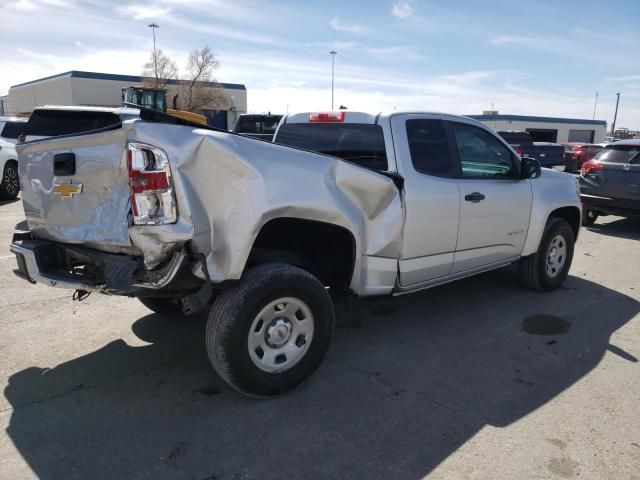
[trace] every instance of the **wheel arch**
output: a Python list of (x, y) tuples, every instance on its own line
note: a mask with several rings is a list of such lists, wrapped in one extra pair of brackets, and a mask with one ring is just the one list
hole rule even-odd
[(255, 238), (243, 270), (265, 263), (280, 262), (297, 266), (310, 272), (326, 285), (340, 289), (349, 289), (355, 272), (357, 255), (357, 245), (355, 235), (344, 226), (322, 221), (295, 217), (279, 217), (267, 221), (261, 228)]
[(3, 172), (4, 172), (4, 170), (7, 166), (12, 165), (18, 168), (18, 162), (16, 159), (10, 158), (5, 161), (0, 170)]
[(580, 229), (581, 221), (581, 213), (579, 208), (574, 206), (568, 206), (555, 209), (549, 215), (548, 222), (550, 218), (561, 218), (567, 221), (571, 227), (573, 231), (574, 235), (574, 240), (577, 240)]
[(570, 225), (574, 234), (574, 240), (577, 240), (579, 234), (581, 221), (581, 212), (580, 207), (576, 204), (557, 204), (546, 211), (533, 211), (531, 216), (529, 229), (522, 254), (523, 257), (535, 254), (542, 239), (546, 226), (551, 218), (561, 218), (567, 221)]

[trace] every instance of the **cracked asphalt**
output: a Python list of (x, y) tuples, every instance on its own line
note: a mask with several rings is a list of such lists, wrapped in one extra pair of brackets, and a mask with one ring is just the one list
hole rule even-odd
[(248, 400), (226, 387), (209, 366), (204, 345), (205, 316), (179, 321), (156, 316), (135, 300), (94, 294), (81, 303), (71, 301), (71, 292), (27, 283), (12, 275), (15, 262), (8, 248), (13, 227), (24, 219), (20, 202), (0, 202), (0, 413), (0, 479), (273, 479), (289, 478), (496, 479), (533, 478), (640, 479), (640, 222), (608, 216), (581, 232), (570, 276), (562, 289), (545, 295), (518, 288), (512, 269), (505, 269), (409, 296), (360, 302), (349, 316), (342, 315), (327, 360), (309, 382), (294, 393), (269, 401)]

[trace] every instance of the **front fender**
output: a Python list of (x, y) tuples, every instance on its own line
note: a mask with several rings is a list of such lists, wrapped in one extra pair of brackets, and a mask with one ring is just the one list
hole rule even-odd
[(568, 207), (577, 209), (581, 217), (581, 203), (574, 175), (543, 168), (543, 172), (540, 178), (532, 180), (533, 201), (529, 228), (522, 255), (527, 256), (536, 253), (543, 235), (545, 227), (550, 216), (559, 209)]

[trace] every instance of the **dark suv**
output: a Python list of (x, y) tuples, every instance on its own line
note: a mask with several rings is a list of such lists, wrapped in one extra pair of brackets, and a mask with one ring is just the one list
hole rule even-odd
[(593, 158), (582, 165), (579, 181), (583, 211), (583, 225), (592, 225), (599, 215), (640, 216), (640, 139), (618, 141), (608, 145)]

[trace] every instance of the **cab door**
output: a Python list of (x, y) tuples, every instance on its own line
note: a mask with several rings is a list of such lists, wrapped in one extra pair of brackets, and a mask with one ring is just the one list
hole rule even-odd
[(529, 224), (532, 204), (532, 192), (530, 180), (520, 178), (519, 160), (506, 145), (489, 130), (473, 124), (452, 121), (447, 122), (455, 148), (459, 172), (460, 206), (460, 220), (452, 274), (488, 266), (499, 262), (518, 257), (523, 250)]
[(404, 200), (405, 218), (399, 267), (400, 287), (412, 286), (448, 275), (452, 269), (458, 230), (460, 199), (458, 182), (455, 178), (455, 165), (447, 132), (443, 121), (439, 116), (427, 115), (392, 115), (391, 121), (398, 172), (404, 177)]

